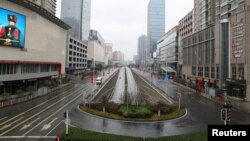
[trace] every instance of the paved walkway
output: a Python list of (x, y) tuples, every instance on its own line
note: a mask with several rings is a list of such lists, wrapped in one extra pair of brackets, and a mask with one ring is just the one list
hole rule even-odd
[[(244, 101), (241, 99), (240, 99), (233, 97), (228, 97), (228, 102), (230, 102), (232, 104), (233, 108), (249, 113), (250, 113), (250, 101)], [(136, 69), (132, 69), (140, 73), (141, 75), (149, 81), (151, 81), (155, 86), (157, 83), (157, 87), (165, 91), (162, 89), (167, 82), (164, 81), (158, 78), (158, 75), (153, 74), (152, 76), (151, 73), (145, 71), (141, 71)], [(222, 104), (226, 102), (225, 100), (217, 97), (211, 97), (210, 95), (203, 93), (201, 93), (202, 96), (207, 98), (215, 102)], [(188, 89), (188, 91), (196, 92), (195, 90), (191, 88), (176, 82), (172, 82), (172, 84), (176, 85), (183, 88)], [(158, 86), (162, 84), (164, 86)]]

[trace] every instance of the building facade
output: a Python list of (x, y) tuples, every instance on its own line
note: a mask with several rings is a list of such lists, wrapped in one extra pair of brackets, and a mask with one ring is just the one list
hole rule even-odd
[[(67, 31), (70, 27), (52, 14), (49, 14), (39, 7), (28, 1), (1, 0), (0, 3), (0, 14), (2, 22), (2, 26), (0, 26), (0, 38), (4, 40), (0, 41), (0, 86), (0, 94), (4, 91), (10, 93), (15, 94), (16, 91), (20, 89), (25, 90), (29, 86), (34, 86), (38, 90), (43, 87), (46, 87), (45, 82), (54, 78), (61, 78), (62, 74), (65, 74), (66, 41), (67, 37)], [(5, 30), (5, 22), (7, 28), (14, 28), (15, 34), (9, 34), (5, 35), (3, 31)], [(13, 23), (16, 27), (12, 27)]]
[(75, 73), (77, 74), (83, 72), (87, 67), (87, 42), (85, 42), (73, 37), (70, 35), (68, 35), (67, 42), (67, 47), (66, 64), (66, 69), (67, 73)]
[[(156, 50), (157, 46), (157, 40), (158, 40), (164, 35), (165, 31), (165, 0), (150, 0), (148, 6), (147, 31), (147, 53), (149, 58), (152, 58), (153, 58), (153, 54)], [(153, 59), (149, 62), (153, 63), (152, 60)], [(149, 61), (150, 59), (148, 59), (148, 60)]]
[(177, 72), (179, 72), (180, 65), (179, 64), (179, 56), (178, 52), (179, 48), (179, 26), (176, 26), (171, 29), (163, 36), (157, 41), (157, 63), (159, 63), (161, 67), (169, 67), (176, 71)]
[(57, 0), (28, 0), (44, 8), (51, 13), (51, 14), (56, 15), (56, 9), (57, 3), (56, 5)]
[(88, 39), (90, 27), (90, 23), (91, 7), (91, 0), (76, 0), (72, 1), (66, 0), (62, 0), (61, 6), (63, 10), (61, 10), (61, 19), (66, 23), (72, 27), (69, 31), (69, 32), (71, 35), (72, 36), (79, 39), (83, 41), (87, 41)]
[(250, 2), (249, 0), (235, 0), (233, 1), (216, 1), (217, 5), (219, 5), (218, 11), (216, 14), (218, 18), (217, 24), (217, 30), (221, 32), (220, 35), (221, 41), (216, 43), (220, 46), (221, 55), (223, 52), (227, 52), (224, 58), (222, 56), (220, 60), (227, 60), (227, 64), (226, 62), (225, 65), (221, 65), (221, 69), (227, 70), (227, 74), (223, 74), (221, 71), (221, 75), (224, 75), (223, 79), (227, 79), (223, 83), (223, 85), (226, 84), (227, 94), (229, 96), (240, 98), (250, 101), (250, 83), (248, 79), (250, 78), (249, 63), (249, 49), (248, 45), (249, 45), (250, 30), (249, 25), (250, 21), (248, 17), (250, 16), (249, 8)]
[(141, 66), (146, 66), (146, 56), (147, 58), (146, 54), (147, 50), (146, 51), (147, 47), (147, 36), (145, 35), (141, 35), (138, 39), (138, 44), (137, 51), (138, 61)]
[(90, 30), (89, 34), (90, 32), (89, 39), (87, 48), (88, 56), (88, 66), (90, 66), (91, 62), (95, 61), (95, 64), (102, 64), (103, 66), (107, 65), (107, 62), (105, 62), (105, 48), (106, 46), (105, 41), (102, 36), (101, 36), (97, 30)]
[(182, 77), (186, 79), (187, 82), (197, 85), (197, 91), (204, 92), (208, 93), (208, 87), (214, 87), (219, 83), (220, 77), (219, 63), (216, 64), (216, 60), (214, 59), (220, 54), (216, 53), (215, 40), (215, 1), (198, 0), (194, 0), (193, 19), (193, 27), (190, 26), (190, 28), (193, 28), (192, 32), (187, 33), (186, 35), (182, 34), (180, 35), (181, 41), (181, 47), (183, 50), (183, 60), (182, 73)]

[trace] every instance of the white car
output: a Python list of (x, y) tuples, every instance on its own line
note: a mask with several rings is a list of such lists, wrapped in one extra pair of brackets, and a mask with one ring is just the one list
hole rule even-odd
[(97, 77), (96, 80), (96, 84), (98, 85), (102, 84), (102, 77)]

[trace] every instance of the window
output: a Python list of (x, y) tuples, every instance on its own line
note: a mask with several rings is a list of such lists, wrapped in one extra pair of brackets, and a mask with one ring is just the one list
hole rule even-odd
[(51, 71), (57, 71), (58, 69), (58, 65), (51, 65)]
[(242, 64), (240, 66), (239, 64), (238, 72), (238, 76), (239, 74), (238, 78), (241, 80), (244, 80), (244, 65)]
[(192, 69), (192, 75), (195, 76), (196, 76), (196, 66), (193, 66)]
[(236, 79), (236, 65), (232, 65), (231, 67), (232, 71), (232, 79)]
[(205, 77), (209, 77), (209, 67), (207, 65), (205, 68)]
[(198, 68), (198, 76), (204, 77), (203, 76), (203, 68), (204, 67), (200, 66)]
[(215, 68), (213, 67), (211, 67), (211, 78), (214, 78), (215, 76)]
[(40, 68), (40, 72), (49, 72), (50, 68), (50, 65), (46, 64), (47, 65), (41, 65)]
[(13, 64), (0, 64), (0, 75), (5, 75), (16, 74), (17, 72), (17, 65)]
[(38, 65), (34, 64), (25, 64), (21, 66), (21, 72), (22, 74), (29, 73), (38, 73)]
[(220, 74), (219, 66), (216, 66), (216, 77), (218, 80), (220, 76), (219, 72)]

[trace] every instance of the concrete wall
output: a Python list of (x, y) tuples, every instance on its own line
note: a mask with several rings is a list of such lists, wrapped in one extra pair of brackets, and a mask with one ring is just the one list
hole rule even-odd
[(99, 44), (97, 41), (93, 40), (94, 41), (88, 41), (87, 51), (88, 55), (88, 60), (94, 59), (96, 61), (105, 63), (105, 47)]
[(51, 62), (57, 62), (61, 64), (61, 72), (65, 74), (65, 63), (66, 47), (67, 31), (43, 17), (35, 12), (13, 3), (5, 0), (0, 0), (0, 7), (15, 12), (22, 14), (26, 16), (26, 25), (25, 50), (20, 50), (19, 48), (11, 47), (0, 46), (0, 60), (14, 60), (18, 61)]

